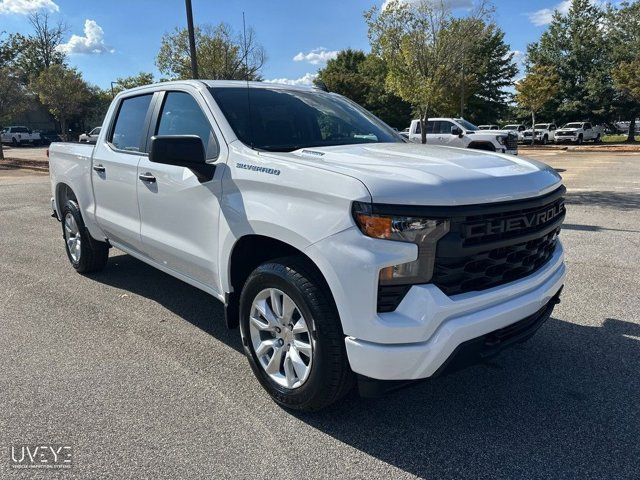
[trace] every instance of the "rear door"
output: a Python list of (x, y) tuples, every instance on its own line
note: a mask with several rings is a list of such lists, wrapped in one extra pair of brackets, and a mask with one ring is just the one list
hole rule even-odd
[[(201, 182), (191, 170), (186, 167), (153, 163), (145, 156), (138, 165), (138, 200), (141, 218), (140, 232), (145, 253), (158, 263), (218, 292), (220, 291), (217, 260), (222, 168), (217, 168), (211, 180)], [(185, 87), (184, 89), (162, 92), (158, 99), (149, 135), (197, 135), (202, 139), (208, 162), (219, 164), (225, 160), (227, 150), (214, 118), (200, 92), (195, 89)]]
[(112, 242), (133, 250), (140, 251), (141, 247), (140, 230), (140, 220), (136, 190), (138, 181), (137, 174), (138, 161), (145, 156), (144, 149), (151, 113), (153, 93), (125, 97), (120, 100), (107, 133), (103, 140), (97, 144), (94, 151), (92, 177), (95, 199), (95, 214), (97, 222)]

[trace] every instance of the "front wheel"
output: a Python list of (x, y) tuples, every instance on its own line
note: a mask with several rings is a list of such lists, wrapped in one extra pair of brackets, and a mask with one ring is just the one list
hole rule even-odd
[(577, 140), (578, 145), (581, 145), (583, 142), (583, 136), (581, 133), (578, 137), (578, 142)]
[(244, 349), (254, 373), (263, 387), (278, 404), (291, 409), (310, 411), (318, 410), (338, 400), (348, 392), (353, 384), (353, 375), (349, 367), (344, 342), (344, 336), (336, 307), (326, 284), (306, 262), (297, 257), (287, 257), (260, 265), (248, 278), (242, 291), (240, 301), (240, 323)]
[(68, 258), (74, 269), (80, 273), (88, 273), (98, 271), (103, 269), (107, 263), (109, 251), (109, 247), (107, 243), (95, 240), (90, 235), (85, 226), (78, 206), (76, 202), (72, 200), (68, 200), (64, 205), (62, 211), (62, 223), (63, 237), (65, 241), (65, 246)]
[(546, 135), (544, 135), (542, 142), (543, 145), (547, 145), (548, 143), (548, 136)]

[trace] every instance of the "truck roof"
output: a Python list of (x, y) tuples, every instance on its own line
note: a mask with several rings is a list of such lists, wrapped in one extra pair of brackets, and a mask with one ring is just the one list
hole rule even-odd
[(256, 88), (262, 88), (310, 91), (317, 91), (318, 87), (310, 86), (294, 85), (278, 83), (253, 81), (248, 82), (241, 80), (209, 80), (203, 79), (201, 80), (180, 80), (165, 82), (159, 82), (129, 89), (123, 92), (130, 92), (149, 89), (160, 88), (164, 89), (171, 86), (180, 85), (190, 85), (197, 88), (203, 86), (221, 88), (245, 87)]

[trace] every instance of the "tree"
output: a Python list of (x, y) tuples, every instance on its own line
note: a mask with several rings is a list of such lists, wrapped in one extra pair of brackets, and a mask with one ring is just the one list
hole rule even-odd
[(627, 142), (635, 142), (635, 131), (636, 117), (640, 109), (640, 55), (633, 60), (620, 63), (613, 72), (613, 76), (614, 84), (617, 90), (634, 104), (635, 108), (631, 108), (630, 126), (628, 135)]
[[(0, 65), (0, 124), (9, 119), (10, 117), (19, 113), (25, 109), (28, 102), (28, 97), (24, 87), (21, 83), (19, 78), (15, 71), (8, 67)], [(4, 159), (4, 155), (1, 142), (0, 143), (0, 159)]]
[[(365, 19), (368, 25), (368, 33), (373, 53), (384, 59), (388, 68), (385, 85), (388, 89), (412, 105), (421, 118), (422, 143), (426, 143), (426, 134), (425, 123), (431, 112), (451, 111), (459, 98), (460, 89), (454, 86), (459, 85), (461, 76), (465, 83), (471, 75), (460, 71), (460, 65), (464, 64), (464, 59), (471, 51), (471, 45), (477, 38), (465, 31), (470, 27), (477, 28), (474, 22), (458, 23), (446, 3), (427, 0), (409, 3), (392, 0), (382, 11), (375, 7), (365, 13)], [(469, 15), (469, 19), (483, 19), (487, 17), (488, 11), (485, 4), (481, 3), (474, 12)]]
[(115, 84), (112, 88), (113, 93), (116, 94), (123, 90), (125, 90), (154, 83), (153, 74), (148, 72), (141, 72), (136, 75), (127, 77), (117, 78)]
[(528, 46), (528, 68), (539, 66), (552, 66), (558, 74), (560, 84), (555, 96), (550, 100), (544, 113), (550, 121), (556, 116), (555, 120), (559, 122), (580, 120), (605, 121), (610, 118), (613, 110), (612, 102), (614, 95), (610, 73), (612, 64), (611, 50), (606, 25), (606, 11), (602, 5), (605, 2), (595, 2), (591, 0), (572, 0), (570, 8), (565, 15), (556, 11), (548, 28), (542, 35), (539, 41)]
[(43, 71), (54, 65), (63, 65), (65, 62), (65, 55), (58, 48), (62, 42), (63, 38), (67, 31), (66, 25), (62, 22), (51, 24), (48, 12), (35, 12), (29, 16), (29, 22), (33, 29), (33, 33), (27, 36), (20, 36), (18, 49), (19, 53), (16, 59), (16, 65), (18, 69), (22, 71), (23, 80), (26, 84), (30, 79), (35, 78)]
[(616, 93), (614, 104), (618, 113), (630, 119), (630, 125), (627, 142), (635, 142), (635, 135), (636, 119), (640, 113), (640, 69), (640, 2), (636, 1), (632, 3), (624, 2), (618, 10), (609, 10), (608, 32), (613, 49), (612, 53), (614, 59), (611, 73)]
[[(198, 68), (201, 77), (206, 79), (255, 80), (261, 80), (260, 71), (266, 60), (266, 54), (264, 48), (257, 42), (254, 30), (249, 27), (246, 32), (246, 37), (235, 33), (230, 26), (225, 23), (221, 23), (215, 27), (207, 24), (195, 27), (195, 34)], [(187, 29), (176, 28), (173, 33), (166, 34), (162, 37), (161, 46), (156, 59), (156, 65), (161, 72), (173, 79), (186, 79), (191, 78), (191, 71), (188, 34)]]
[(522, 108), (527, 110), (531, 113), (532, 123), (532, 145), (535, 141), (535, 116), (544, 106), (554, 98), (559, 88), (559, 77), (554, 68), (549, 66), (538, 66), (531, 70), (526, 77), (516, 84), (516, 101)]
[(507, 118), (509, 111), (508, 102), (512, 95), (507, 89), (513, 85), (514, 78), (518, 73), (518, 67), (514, 61), (514, 54), (504, 40), (504, 32), (493, 24), (488, 24), (484, 30), (482, 37), (473, 45), (471, 57), (475, 64), (472, 68), (477, 72), (476, 84), (470, 93), (467, 103), (468, 118), (475, 124), (489, 124), (494, 123), (499, 119)]
[(67, 137), (67, 123), (69, 118), (82, 112), (90, 98), (91, 94), (88, 86), (77, 70), (60, 65), (53, 65), (42, 72), (32, 84), (32, 88), (37, 94), (41, 102), (47, 107), (49, 111), (60, 123), (63, 137)]
[(328, 61), (326, 66), (318, 72), (317, 81), (323, 83), (328, 90), (343, 95), (359, 104), (376, 115), (388, 124), (399, 129), (403, 128), (411, 121), (411, 106), (385, 88), (385, 81), (388, 71), (386, 64), (383, 59), (373, 54), (366, 54), (362, 51), (349, 49), (339, 52), (336, 58)]

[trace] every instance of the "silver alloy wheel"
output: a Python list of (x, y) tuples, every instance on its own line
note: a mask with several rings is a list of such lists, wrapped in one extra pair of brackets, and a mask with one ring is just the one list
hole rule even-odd
[(69, 253), (75, 264), (79, 262), (81, 253), (81, 237), (77, 223), (73, 215), (69, 212), (65, 215), (64, 222), (64, 234)]
[(249, 330), (254, 351), (260, 365), (273, 381), (280, 385), (290, 389), (298, 388), (306, 381), (311, 371), (314, 342), (310, 329), (300, 310), (293, 300), (286, 293), (274, 288), (270, 288), (260, 291), (252, 302), (249, 321)]

